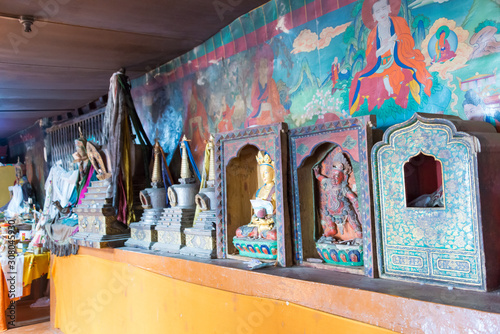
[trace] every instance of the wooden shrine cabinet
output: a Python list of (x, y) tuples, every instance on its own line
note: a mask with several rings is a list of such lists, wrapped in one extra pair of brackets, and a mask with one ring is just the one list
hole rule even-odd
[[(280, 266), (288, 266), (292, 264), (291, 244), (287, 194), (287, 145), (286, 136), (287, 126), (284, 122), (264, 126), (260, 126), (229, 132), (217, 134), (215, 138), (215, 154), (217, 217), (216, 231), (217, 243), (217, 258), (224, 258), (237, 254), (264, 259), (275, 259)], [(253, 212), (250, 200), (255, 198), (256, 193), (264, 184), (259, 171), (259, 165), (256, 159), (261, 152), (269, 158), (274, 166), (275, 191), (274, 196), (276, 205), (275, 210), (275, 230), (277, 237), (273, 245), (261, 238), (248, 239), (244, 242), (236, 242), (234, 238), (239, 227), (250, 223), (253, 218)]]
[[(349, 272), (373, 277), (377, 276), (374, 252), (372, 216), (371, 185), (369, 153), (372, 145), (372, 128), (375, 124), (375, 116), (365, 116), (292, 129), (289, 134), (291, 187), (293, 220), (293, 235), (295, 258), (297, 264)], [(338, 182), (333, 182), (334, 175), (339, 175), (343, 179)], [(353, 233), (357, 226), (358, 232)]]
[(411, 119), (386, 130), (383, 141), (373, 147), (372, 154), (379, 267), (381, 277), (456, 287), (465, 289), (490, 290), (500, 286), (500, 267), (497, 262), (500, 255), (500, 205), (500, 174), (498, 168), (500, 161), (500, 136), (493, 127), (484, 122), (464, 121), (457, 117), (437, 115), (434, 119), (415, 114)]

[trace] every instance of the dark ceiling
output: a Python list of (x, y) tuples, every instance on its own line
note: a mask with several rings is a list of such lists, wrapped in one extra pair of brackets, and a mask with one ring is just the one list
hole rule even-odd
[[(0, 41), (0, 138), (9, 136), (33, 124), (40, 118), (64, 114), (82, 106), (106, 94), (112, 73), (125, 66), (127, 74), (133, 79), (192, 49), (206, 40), (239, 16), (263, 4), (268, 0), (54, 0), (48, 1), (30, 0), (3, 1), (0, 5), (0, 30), (2, 34)], [(19, 20), (19, 16), (35, 16), (35, 22), (30, 33), (25, 33)]]

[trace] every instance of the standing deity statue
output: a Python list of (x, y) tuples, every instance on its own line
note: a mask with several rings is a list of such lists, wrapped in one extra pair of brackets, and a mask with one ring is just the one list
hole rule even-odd
[(362, 238), (362, 234), (361, 225), (358, 218), (358, 203), (356, 194), (351, 189), (348, 184), (349, 175), (352, 170), (350, 165), (342, 152), (336, 152), (333, 158), (333, 163), (330, 169), (332, 174), (328, 177), (320, 173), (320, 166), (316, 165), (313, 169), (315, 177), (319, 182), (319, 191), (320, 195), (319, 206), (319, 214), (323, 233), (318, 242), (346, 243), (350, 241), (355, 242)]

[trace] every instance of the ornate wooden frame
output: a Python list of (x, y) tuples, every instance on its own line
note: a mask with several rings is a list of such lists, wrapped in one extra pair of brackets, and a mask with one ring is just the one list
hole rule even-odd
[[(378, 258), (380, 274), (383, 278), (420, 282), (457, 287), (467, 289), (485, 290), (495, 288), (500, 284), (500, 273), (497, 266), (500, 250), (497, 236), (499, 211), (498, 206), (498, 191), (490, 191), (498, 185), (498, 171), (492, 172), (498, 165), (498, 148), (500, 144), (500, 135), (481, 131), (476, 122), (463, 121), (456, 117), (448, 116), (449, 120), (442, 118), (426, 118), (416, 113), (411, 119), (386, 130), (382, 141), (373, 146), (372, 157), (376, 214), (375, 226), (377, 234)], [(404, 193), (405, 185), (403, 166), (412, 157), (421, 153), (430, 155), (441, 162), (443, 179), (444, 206), (435, 208), (407, 207)], [(458, 125), (462, 131), (470, 128), (474, 135), (457, 131)], [(481, 185), (480, 177), (486, 177), (488, 185)]]
[(289, 216), (287, 198), (287, 143), (286, 138), (287, 124), (282, 122), (273, 124), (218, 134), (215, 137), (215, 170), (216, 206), (216, 218), (217, 258), (227, 258), (227, 217), (226, 206), (227, 196), (225, 172), (227, 166), (232, 159), (238, 156), (241, 149), (247, 145), (251, 145), (268, 152), (275, 163), (276, 195), (276, 220), (278, 249), (277, 260), (281, 266), (288, 266), (292, 264)]
[[(360, 180), (356, 180), (360, 217), (363, 233), (363, 245), (364, 275), (371, 277), (377, 277), (376, 260), (374, 252), (373, 208), (371, 198), (372, 191), (369, 154), (372, 144), (372, 127), (375, 123), (375, 116), (363, 116), (365, 117), (354, 118), (324, 123), (311, 126), (296, 128), (289, 131), (291, 183), (293, 203), (292, 207), (295, 262), (299, 264), (304, 264), (303, 249), (302, 227), (300, 213), (300, 200), (298, 174), (297, 170), (307, 157), (311, 156), (317, 147), (325, 143), (332, 143), (337, 145), (345, 151), (349, 141), (349, 146), (356, 150), (359, 156), (360, 170)], [(342, 267), (331, 266), (330, 268), (345, 271)], [(311, 137), (315, 137), (311, 145)]]

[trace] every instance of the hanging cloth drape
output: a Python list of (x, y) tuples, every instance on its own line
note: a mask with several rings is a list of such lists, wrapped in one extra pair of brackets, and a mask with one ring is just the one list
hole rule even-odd
[(152, 150), (152, 146), (143, 128), (136, 111), (131, 95), (128, 79), (122, 70), (113, 74), (110, 80), (110, 87), (108, 97), (108, 101), (104, 118), (103, 131), (104, 144), (107, 149), (110, 161), (112, 178), (112, 187), (113, 205), (115, 209), (119, 220), (127, 224), (135, 220), (133, 209), (133, 190), (131, 170), (131, 157), (130, 153), (134, 144), (132, 136), (132, 127), (143, 152), (144, 162), (145, 178), (150, 179), (149, 171), (150, 155)]
[[(201, 182), (201, 176), (196, 164), (195, 160), (190, 149), (188, 141), (184, 141), (189, 160), (194, 172), (196, 175), (197, 179)], [(182, 150), (181, 151), (182, 153)]]

